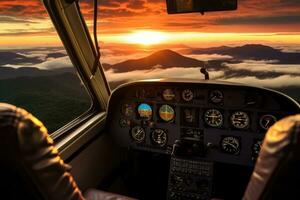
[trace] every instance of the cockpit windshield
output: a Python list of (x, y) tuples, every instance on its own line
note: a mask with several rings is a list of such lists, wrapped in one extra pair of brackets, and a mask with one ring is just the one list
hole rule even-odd
[[(134, 80), (153, 78), (181, 78), (204, 79), (204, 75), (200, 73), (200, 68), (205, 67), (209, 73), (210, 79), (222, 80), (272, 88), (285, 93), (299, 101), (300, 97), (299, 89), (300, 85), (300, 5), (299, 1), (255, 0), (247, 0), (239, 1), (238, 11), (212, 12), (203, 14), (189, 14), (167, 15), (165, 0), (140, 0), (130, 1), (109, 0), (99, 2), (98, 31), (101, 48), (101, 61), (105, 69), (107, 78), (113, 88), (122, 83)], [(80, 0), (80, 6), (88, 25), (92, 31), (93, 2)]]

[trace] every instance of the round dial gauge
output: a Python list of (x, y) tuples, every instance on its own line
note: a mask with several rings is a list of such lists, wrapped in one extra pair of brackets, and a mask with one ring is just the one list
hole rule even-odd
[(191, 101), (192, 100), (194, 96), (193, 92), (189, 89), (185, 89), (187, 90), (183, 90), (182, 93), (182, 99), (187, 102)]
[(169, 101), (173, 100), (175, 98), (175, 94), (173, 90), (169, 89), (165, 89), (162, 94), (164, 100)]
[(255, 140), (252, 147), (252, 159), (255, 160), (258, 156), (261, 149), (262, 143), (262, 141), (260, 140)]
[(250, 119), (247, 113), (240, 111), (238, 111), (232, 114), (230, 120), (231, 118), (231, 123), (234, 127), (239, 129), (243, 129), (248, 127), (250, 123)]
[(122, 117), (119, 121), (119, 123), (121, 127), (125, 127), (130, 126), (130, 122), (131, 123), (129, 119), (123, 118)]
[(240, 142), (239, 138), (232, 136), (227, 136), (229, 137), (224, 137), (221, 142), (221, 147), (222, 151), (226, 153), (235, 155), (239, 154), (240, 150)]
[(144, 141), (145, 137), (146, 134), (144, 129), (143, 128), (139, 126), (136, 126), (132, 128), (131, 131), (131, 135), (132, 139), (138, 143), (140, 143)]
[(220, 111), (215, 109), (209, 109), (211, 110), (207, 110), (204, 114), (204, 119), (207, 125), (211, 126), (212, 127), (221, 127), (223, 124), (223, 117)]
[(216, 103), (220, 103), (222, 102), (224, 98), (223, 93), (219, 90), (213, 90), (212, 92), (211, 90), (209, 97), (211, 101), (211, 102)]
[(131, 104), (123, 104), (122, 107), (122, 114), (128, 117), (130, 117), (134, 112), (134, 110)]
[(261, 128), (265, 129), (263, 130), (268, 130), (277, 120), (275, 116), (271, 115), (263, 115), (260, 119), (259, 123), (260, 123)]
[(161, 146), (165, 146), (167, 143), (167, 134), (165, 130), (161, 129), (154, 129), (151, 134), (152, 142), (153, 140), (154, 144)]
[(175, 117), (175, 112), (173, 108), (171, 106), (167, 105), (162, 105), (159, 110), (159, 115), (162, 120), (168, 122), (174, 119)]
[(139, 105), (138, 108), (138, 113), (141, 118), (150, 119), (152, 116), (152, 109), (150, 105), (143, 103)]

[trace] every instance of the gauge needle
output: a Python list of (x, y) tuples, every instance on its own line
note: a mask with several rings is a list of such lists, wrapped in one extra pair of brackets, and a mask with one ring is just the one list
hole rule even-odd
[(236, 149), (237, 149), (237, 146), (234, 145), (228, 142), (224, 142), (224, 144), (229, 145)]
[(270, 120), (267, 120), (265, 126), (267, 128), (270, 122)]

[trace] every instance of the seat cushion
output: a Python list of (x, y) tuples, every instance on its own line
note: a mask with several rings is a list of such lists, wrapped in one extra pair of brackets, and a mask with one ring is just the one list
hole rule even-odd
[(136, 199), (132, 198), (116, 194), (111, 193), (98, 190), (92, 189), (90, 189), (85, 192), (84, 196), (86, 199), (87, 200), (134, 200)]

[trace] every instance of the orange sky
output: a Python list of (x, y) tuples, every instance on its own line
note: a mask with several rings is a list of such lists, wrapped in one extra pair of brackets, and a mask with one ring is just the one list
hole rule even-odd
[[(272, 43), (277, 44), (300, 45), (300, 0), (239, 0), (239, 7), (238, 11), (211, 13), (206, 13), (203, 17), (199, 14), (166, 15), (165, 0), (101, 0), (100, 6), (99, 23), (99, 36), (100, 40), (108, 43), (134, 43), (133, 38), (143, 37), (143, 34), (155, 41), (152, 43), (169, 43), (186, 44), (191, 45), (196, 44), (213, 45), (243, 43)], [(52, 24), (43, 7), (39, 0), (0, 0), (0, 47), (11, 47), (61, 45), (58, 39)], [(91, 0), (80, 0), (81, 9), (89, 25), (91, 25), (91, 18), (93, 11)], [(137, 41), (136, 43), (148, 45), (148, 42), (141, 42)]]

